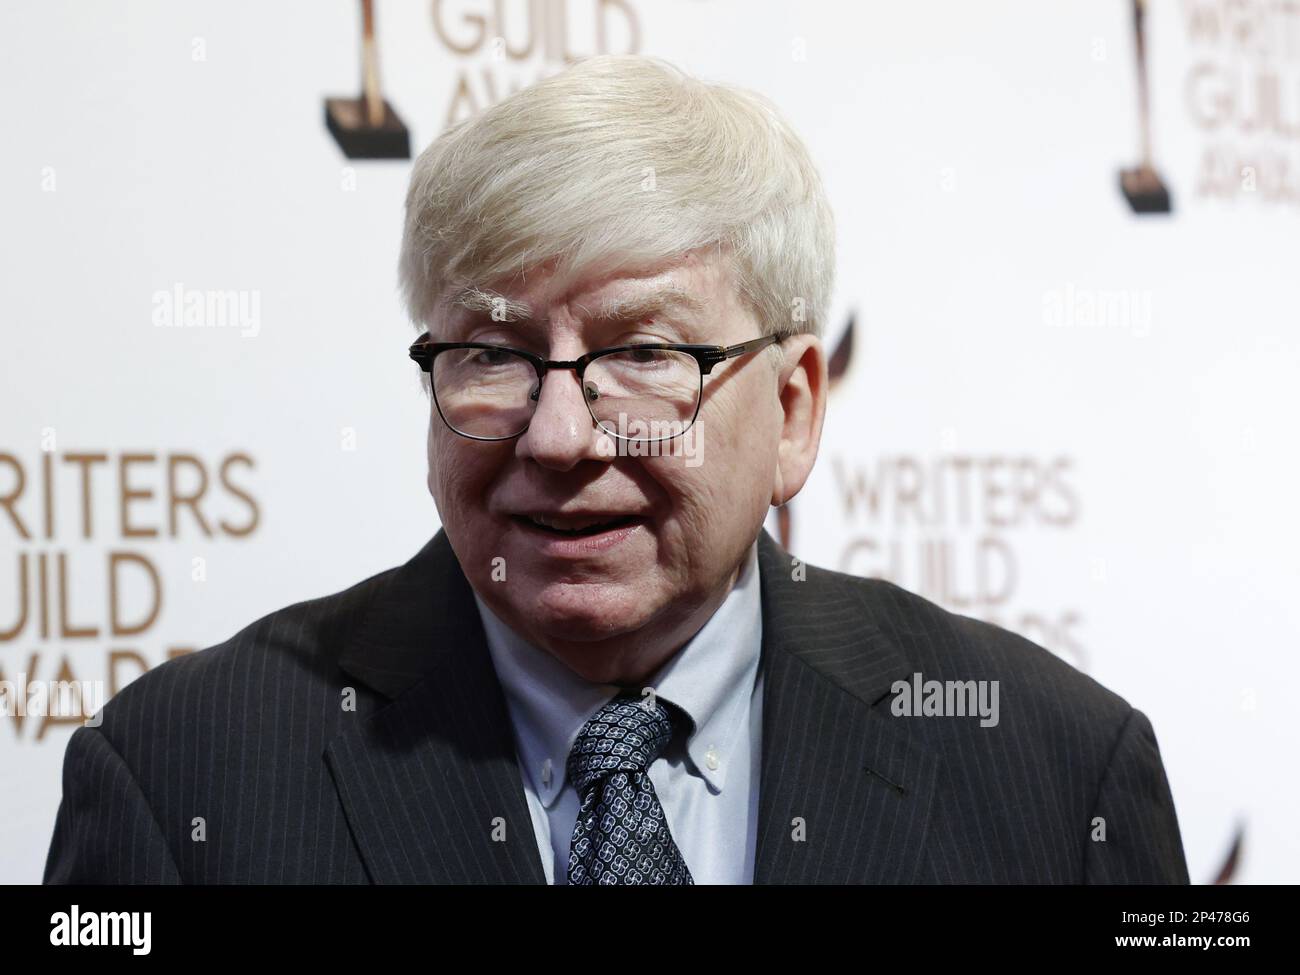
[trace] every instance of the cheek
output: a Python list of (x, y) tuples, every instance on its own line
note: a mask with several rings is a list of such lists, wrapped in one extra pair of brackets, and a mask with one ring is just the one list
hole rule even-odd
[(683, 549), (692, 562), (711, 553), (717, 542), (745, 535), (764, 517), (771, 497), (779, 431), (771, 429), (767, 417), (747, 417), (743, 428), (740, 424), (717, 422), (725, 416), (721, 412), (703, 429), (695, 457), (650, 458), (644, 463), (673, 502), (674, 516), (668, 526), (670, 542)]
[(462, 438), (434, 433), (429, 437), (428, 452), (428, 485), (444, 520), (470, 518), (477, 511), (485, 510), (484, 505), (486, 494), (485, 487), (497, 465), (495, 459), (500, 451), (468, 441), (459, 442)]
[(736, 533), (749, 534), (755, 520), (761, 523), (771, 498), (774, 475), (779, 453), (780, 423), (764, 393), (771, 393), (766, 387), (755, 383), (719, 410), (717, 420), (706, 432), (702, 464), (690, 473), (702, 483), (697, 494), (707, 500), (710, 507), (704, 514), (718, 519), (719, 525), (711, 531), (712, 537), (719, 538)]
[(746, 375), (720, 398), (712, 427), (705, 433), (713, 435), (704, 452), (705, 460), (702, 470), (712, 467), (716, 478), (726, 482), (727, 492), (733, 498), (750, 495), (755, 491), (770, 495), (770, 484), (779, 449), (781, 430), (781, 411), (765, 374), (757, 375), (766, 363), (754, 363), (754, 375)]

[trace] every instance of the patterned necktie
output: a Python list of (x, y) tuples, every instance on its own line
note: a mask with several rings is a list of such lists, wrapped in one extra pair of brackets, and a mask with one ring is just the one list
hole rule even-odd
[(672, 737), (673, 727), (666, 705), (653, 697), (644, 701), (634, 692), (625, 692), (604, 705), (579, 732), (565, 766), (581, 800), (570, 847), (568, 878), (569, 885), (691, 885), (694, 881), (670, 832), (647, 769)]

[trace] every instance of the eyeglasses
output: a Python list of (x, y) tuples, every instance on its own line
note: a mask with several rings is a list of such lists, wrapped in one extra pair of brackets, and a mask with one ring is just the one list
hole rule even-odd
[(518, 437), (527, 430), (539, 400), (543, 380), (549, 370), (575, 370), (594, 425), (616, 439), (641, 443), (664, 441), (681, 435), (693, 424), (699, 412), (704, 377), (720, 362), (753, 352), (780, 341), (782, 337), (769, 335), (731, 346), (655, 343), (620, 346), (593, 351), (571, 361), (549, 360), (526, 351), (485, 343), (436, 343), (425, 332), (409, 349), (409, 355), (430, 377), (434, 402), (444, 422), (455, 434), (475, 440), (498, 441)]

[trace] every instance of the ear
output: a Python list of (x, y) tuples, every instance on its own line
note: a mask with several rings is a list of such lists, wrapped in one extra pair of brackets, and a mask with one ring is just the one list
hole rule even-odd
[(786, 503), (802, 489), (816, 460), (826, 410), (828, 382), (826, 357), (820, 339), (814, 335), (798, 334), (787, 338), (780, 344), (784, 357), (777, 374), (777, 389), (783, 417), (777, 468), (773, 485), (772, 504), (778, 506)]

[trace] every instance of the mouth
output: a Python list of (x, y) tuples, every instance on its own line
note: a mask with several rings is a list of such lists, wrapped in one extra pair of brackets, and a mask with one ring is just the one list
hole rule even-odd
[(645, 521), (644, 517), (629, 515), (625, 516), (607, 515), (584, 516), (513, 515), (513, 520), (523, 526), (557, 538), (577, 538), (590, 537), (614, 531)]

